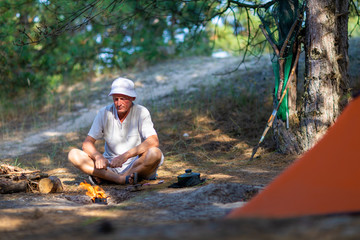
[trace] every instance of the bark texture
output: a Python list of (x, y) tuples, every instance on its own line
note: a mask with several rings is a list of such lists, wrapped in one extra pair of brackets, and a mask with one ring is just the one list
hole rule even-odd
[(26, 192), (28, 183), (26, 180), (17, 181), (13, 181), (9, 179), (1, 179), (0, 177), (0, 194), (9, 193)]
[(306, 74), (304, 86), (304, 100), (303, 113), (301, 121), (301, 148), (308, 151), (324, 134), (330, 125), (334, 123), (341, 111), (343, 106), (343, 98), (347, 93), (349, 88), (347, 71), (348, 63), (348, 32), (347, 30), (349, 1), (344, 1), (324, 0), (309, 0), (307, 6), (306, 57)]
[[(343, 107), (347, 102), (347, 94), (349, 90), (348, 76), (347, 72), (348, 64), (348, 33), (347, 29), (348, 25), (348, 12), (349, 4), (348, 0), (308, 0), (306, 10), (305, 63), (306, 61), (303, 103), (299, 111), (294, 111), (290, 111), (290, 128), (286, 130), (286, 124), (280, 120), (274, 122), (274, 134), (279, 150), (284, 153), (301, 153), (310, 149), (324, 134), (330, 125), (335, 122)], [(295, 81), (290, 92), (292, 94), (296, 88)], [(294, 110), (294, 99), (290, 102), (293, 106), (289, 109)]]
[(49, 178), (45, 178), (40, 180), (38, 186), (40, 194), (41, 193), (46, 193), (44, 194), (50, 193), (61, 192), (63, 191), (63, 187), (60, 179), (54, 176), (50, 176)]

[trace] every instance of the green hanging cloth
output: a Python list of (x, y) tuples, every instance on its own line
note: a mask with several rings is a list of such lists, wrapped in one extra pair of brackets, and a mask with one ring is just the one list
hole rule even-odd
[[(278, 58), (275, 57), (272, 61), (272, 65), (275, 77), (275, 90), (274, 94), (275, 104), (279, 104), (278, 103), (277, 97), (276, 97), (279, 86), (280, 79)], [(277, 117), (281, 120), (286, 121), (288, 114), (289, 116), (288, 97), (288, 92), (287, 92), (281, 104), (277, 113)], [(292, 59), (293, 55), (290, 55), (285, 58), (284, 75), (284, 81), (283, 88), (281, 92), (282, 94), (285, 89), (289, 76), (289, 75), (291, 68)]]

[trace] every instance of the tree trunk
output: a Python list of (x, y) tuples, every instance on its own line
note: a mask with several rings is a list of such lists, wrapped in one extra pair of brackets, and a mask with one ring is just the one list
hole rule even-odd
[(278, 119), (274, 124), (275, 137), (280, 151), (284, 153), (301, 153), (310, 149), (324, 134), (330, 125), (334, 123), (347, 101), (349, 87), (347, 70), (348, 64), (348, 30), (347, 32), (349, 2), (346, 0), (342, 1), (338, 0), (308, 0), (306, 12), (305, 61), (306, 63), (303, 102), (300, 112), (297, 113), (297, 117), (292, 116), (290, 124), (290, 129), (286, 129), (285, 123)]

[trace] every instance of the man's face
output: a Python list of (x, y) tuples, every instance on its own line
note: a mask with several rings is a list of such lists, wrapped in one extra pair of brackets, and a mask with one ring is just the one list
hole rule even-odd
[(121, 116), (125, 115), (129, 110), (132, 105), (132, 101), (136, 100), (134, 99), (136, 98), (128, 96), (121, 94), (114, 94), (112, 95), (114, 104), (117, 110), (118, 115)]

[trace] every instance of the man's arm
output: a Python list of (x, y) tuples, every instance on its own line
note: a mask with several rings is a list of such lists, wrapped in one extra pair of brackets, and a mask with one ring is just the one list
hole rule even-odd
[(137, 156), (142, 154), (149, 150), (150, 148), (159, 146), (159, 142), (158, 137), (157, 135), (153, 135), (151, 136), (150, 136), (143, 142), (137, 146), (129, 150), (123, 154), (113, 159), (110, 165), (112, 167), (121, 167), (123, 163), (127, 161), (129, 158)]
[(95, 160), (94, 161), (95, 168), (100, 169), (107, 169), (107, 167), (109, 164), (108, 160), (100, 153), (97, 150), (95, 146), (96, 139), (90, 136), (87, 136), (83, 143), (82, 147), (83, 151), (87, 153), (91, 159)]

